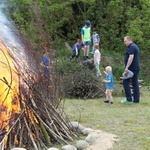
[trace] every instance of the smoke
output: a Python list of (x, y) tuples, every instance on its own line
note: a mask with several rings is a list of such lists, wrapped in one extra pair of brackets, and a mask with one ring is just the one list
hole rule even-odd
[(15, 62), (17, 62), (17, 68), (19, 68), (21, 74), (24, 70), (28, 71), (30, 70), (33, 74), (36, 70), (37, 73), (37, 68), (35, 63), (31, 57), (28, 53), (23, 43), (20, 39), (20, 35), (18, 31), (11, 20), (10, 21), (6, 15), (6, 7), (7, 5), (5, 1), (1, 1), (0, 4), (0, 40), (3, 41), (4, 44), (7, 49), (8, 53), (15, 59)]
[(24, 48), (22, 43), (19, 39), (17, 35), (17, 31), (18, 32), (14, 26), (11, 22), (6, 16), (3, 11), (3, 8), (7, 7), (6, 6), (6, 4), (1, 2), (0, 5), (0, 37), (3, 41), (5, 44), (6, 45), (10, 48), (13, 49), (13, 50), (17, 55), (19, 51), (23, 52), (24, 50)]

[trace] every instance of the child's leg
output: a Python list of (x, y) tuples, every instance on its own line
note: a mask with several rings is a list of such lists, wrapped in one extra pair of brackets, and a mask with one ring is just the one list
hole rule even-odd
[(95, 51), (95, 50), (94, 46), (93, 44), (92, 49), (93, 55)]
[(101, 76), (100, 69), (99, 70), (99, 65), (100, 64), (96, 63), (95, 67), (97, 71), (97, 77)]
[(106, 97), (106, 100), (109, 100), (108, 92), (107, 88), (105, 93)]
[(110, 103), (109, 102), (108, 89), (107, 91), (107, 88), (105, 92), (106, 98), (107, 99), (103, 101), (106, 103)]
[(95, 50), (94, 48), (94, 44), (93, 44), (92, 49), (93, 50), (89, 53), (94, 54)]
[(86, 60), (86, 45), (84, 46), (83, 55), (83, 59)]
[(86, 56), (86, 51), (87, 47), (85, 45), (84, 47), (84, 56)]
[(86, 51), (86, 56), (90, 55), (89, 54), (89, 50), (90, 46), (88, 44)]
[(76, 51), (73, 51), (73, 55), (71, 56), (72, 60), (76, 55)]
[(112, 94), (113, 90), (108, 90), (108, 96), (109, 102), (113, 102), (113, 99)]

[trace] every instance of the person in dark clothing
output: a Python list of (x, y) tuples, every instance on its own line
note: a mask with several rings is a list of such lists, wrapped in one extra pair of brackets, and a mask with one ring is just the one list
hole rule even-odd
[(50, 61), (47, 55), (47, 53), (45, 50), (43, 53), (42, 62), (43, 63), (41, 63), (44, 69), (43, 72), (44, 70), (44, 76), (48, 78), (50, 77), (49, 67), (50, 63)]
[(70, 59), (71, 61), (74, 57), (78, 58), (80, 54), (80, 51), (81, 49), (84, 50), (84, 45), (79, 38), (77, 41), (78, 42), (74, 44), (72, 51), (73, 53), (71, 57), (70, 55)]
[[(138, 81), (138, 77), (140, 69), (139, 58), (139, 49), (137, 45), (135, 44), (130, 36), (126, 36), (125, 38), (124, 36), (124, 44), (129, 48), (127, 48), (124, 60), (125, 66), (124, 74), (127, 74), (129, 69), (131, 71), (132, 71), (134, 75), (132, 75), (134, 76), (128, 79), (124, 79), (123, 81), (123, 85), (126, 97), (126, 99), (121, 101), (123, 103), (139, 103), (140, 99), (140, 94)], [(133, 99), (132, 96), (130, 85), (130, 81), (131, 81), (133, 88)]]

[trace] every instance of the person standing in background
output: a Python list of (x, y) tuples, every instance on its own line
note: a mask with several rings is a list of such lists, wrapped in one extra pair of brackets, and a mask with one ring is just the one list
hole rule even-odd
[(97, 35), (96, 28), (95, 28), (91, 31), (93, 31), (92, 38), (91, 36), (93, 44), (92, 49), (93, 50), (89, 53), (94, 54), (95, 50), (94, 45), (98, 45), (99, 46), (100, 41), (100, 37), (98, 33)]
[(50, 64), (50, 61), (47, 54), (47, 51), (44, 51), (43, 54), (41, 65), (42, 65), (44, 69), (43, 73), (44, 71), (44, 76), (47, 78), (51, 77), (50, 76), (49, 68)]
[(97, 71), (97, 77), (101, 76), (100, 68), (101, 54), (99, 50), (99, 46), (95, 44), (94, 47), (95, 51), (94, 56), (94, 64)]
[(86, 26), (82, 27), (81, 32), (81, 38), (82, 42), (84, 45), (84, 59), (83, 57), (84, 60), (89, 59), (91, 58), (87, 55), (89, 55), (89, 49), (91, 41), (91, 24), (89, 20), (86, 20), (85, 25)]
[[(134, 75), (133, 76), (132, 78), (126, 79), (123, 80), (123, 85), (126, 97), (126, 99), (121, 101), (123, 103), (139, 103), (140, 99), (140, 94), (139, 90), (138, 77), (140, 69), (139, 58), (139, 49), (137, 45), (135, 44), (130, 36), (126, 36), (125, 38), (124, 36), (124, 43), (127, 47), (127, 48), (124, 60), (125, 66), (124, 74), (127, 74), (129, 69), (131, 71), (132, 71)], [(131, 81), (133, 88), (133, 99), (132, 96), (131, 89), (130, 85), (130, 81)]]

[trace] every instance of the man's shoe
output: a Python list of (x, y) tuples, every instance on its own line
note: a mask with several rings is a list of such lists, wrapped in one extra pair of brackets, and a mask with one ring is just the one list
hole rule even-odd
[(139, 101), (133, 101), (133, 103), (139, 103)]
[(110, 102), (110, 104), (113, 104), (113, 102)]
[(121, 103), (130, 104), (132, 103), (132, 101), (124, 100), (122, 100)]

